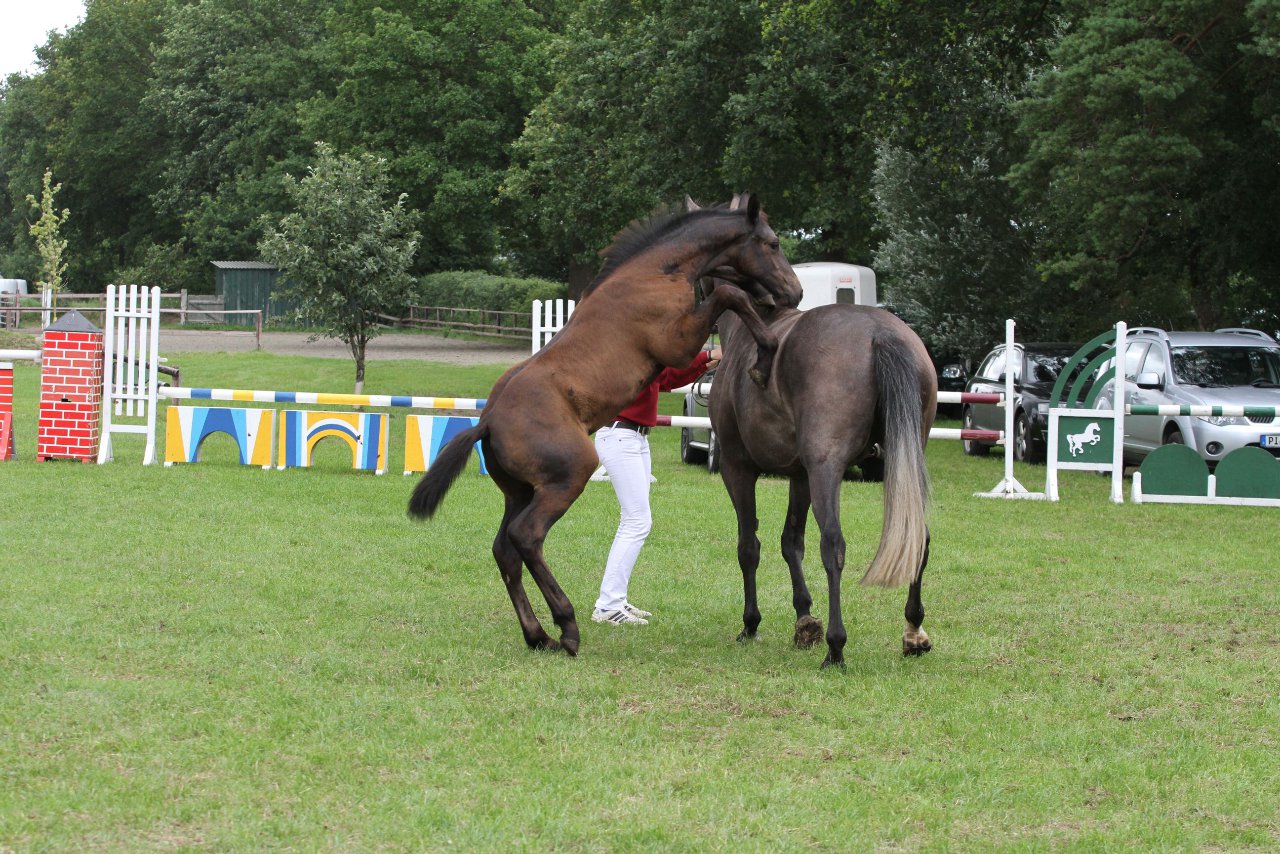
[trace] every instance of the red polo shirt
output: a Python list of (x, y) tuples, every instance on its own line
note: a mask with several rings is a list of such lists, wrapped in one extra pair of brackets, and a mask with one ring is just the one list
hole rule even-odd
[(615, 420), (625, 420), (639, 425), (651, 427), (656, 425), (657, 419), (658, 397), (660, 391), (668, 391), (694, 381), (706, 372), (710, 353), (704, 350), (699, 353), (688, 367), (683, 369), (665, 368), (652, 383), (642, 390), (635, 400), (621, 411)]

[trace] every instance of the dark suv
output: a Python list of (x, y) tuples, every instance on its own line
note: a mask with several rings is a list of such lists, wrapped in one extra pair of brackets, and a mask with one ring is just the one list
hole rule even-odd
[[(1014, 412), (1013, 445), (1015, 459), (1031, 463), (1042, 463), (1046, 457), (1049, 397), (1061, 371), (1079, 349), (1079, 345), (1067, 343), (1014, 344)], [(967, 391), (979, 393), (1002, 393), (1005, 389), (1006, 346), (1000, 344), (983, 359), (968, 385)], [(963, 426), (968, 429), (1003, 430), (1005, 426), (1004, 408), (997, 404), (965, 404), (962, 412)], [(994, 444), (973, 440), (963, 440), (964, 453), (974, 456), (986, 455)]]

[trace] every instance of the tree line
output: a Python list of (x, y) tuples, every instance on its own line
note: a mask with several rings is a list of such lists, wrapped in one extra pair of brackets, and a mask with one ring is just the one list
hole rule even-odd
[(403, 194), (422, 238), (411, 271), (475, 270), (559, 279), (577, 291), (594, 275), (599, 251), (626, 222), (685, 196), (712, 203), (746, 187), (760, 194), (794, 261), (839, 260), (875, 267), (885, 296), (937, 352), (972, 356), (1000, 337), (1004, 317), (1018, 318), (1022, 340), (1089, 338), (1116, 319), (1171, 328), (1280, 327), (1275, 217), (1280, 179), (1280, 0), (874, 0), (88, 0), (84, 21), (38, 47), (38, 70), (0, 83), (0, 274), (35, 280), (40, 255), (30, 230), (46, 170), (60, 187), (67, 286), (93, 291), (115, 280), (208, 291), (211, 260), (255, 259), (266, 231), (292, 212), (287, 180), (312, 168), (318, 144), (386, 161), (391, 192)]

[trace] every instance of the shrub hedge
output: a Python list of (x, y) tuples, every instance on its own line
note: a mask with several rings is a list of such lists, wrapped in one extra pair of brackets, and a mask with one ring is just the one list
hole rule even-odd
[(533, 299), (549, 300), (567, 297), (567, 284), (544, 279), (496, 275), (480, 271), (450, 271), (430, 274), (419, 278), (418, 303), (424, 305), (508, 311), (529, 312)]

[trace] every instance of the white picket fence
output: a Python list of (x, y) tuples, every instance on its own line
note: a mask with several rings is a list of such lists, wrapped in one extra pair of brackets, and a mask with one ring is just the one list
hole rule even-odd
[(537, 353), (567, 323), (573, 312), (576, 304), (574, 300), (557, 299), (557, 300), (533, 300), (531, 321), (532, 335), (532, 353)]
[[(98, 460), (100, 464), (113, 459), (112, 435), (116, 433), (143, 434), (146, 438), (143, 463), (148, 466), (156, 461), (156, 421), (160, 295), (160, 287), (120, 286), (111, 285), (107, 288), (104, 365), (103, 421)], [(116, 423), (121, 417), (145, 419), (143, 423)]]

